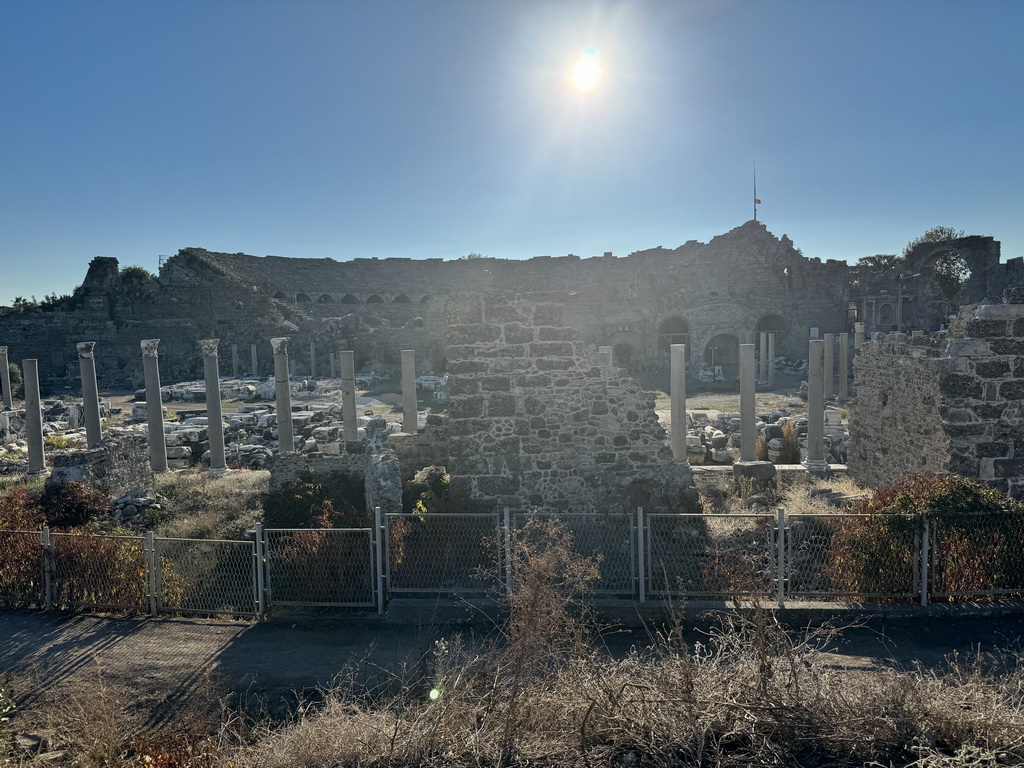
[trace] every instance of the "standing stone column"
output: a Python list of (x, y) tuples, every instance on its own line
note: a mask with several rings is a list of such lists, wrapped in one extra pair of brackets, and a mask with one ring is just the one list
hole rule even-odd
[(9, 369), (8, 346), (0, 346), (0, 395), (2, 395), (2, 407), (5, 409), (13, 409), (13, 394), (11, 385)]
[(346, 441), (357, 441), (357, 417), (356, 408), (354, 351), (339, 351), (340, 365), (340, 374), (343, 397), (343, 436)]
[(598, 351), (599, 355), (603, 356), (603, 367), (611, 367), (613, 364), (613, 346), (598, 346)]
[(841, 333), (839, 336), (839, 401), (844, 402), (848, 399), (849, 355), (849, 333)]
[(168, 469), (162, 407), (162, 398), (160, 384), (158, 360), (158, 349), (159, 339), (141, 340), (141, 348), (143, 359), (147, 411), (149, 453), (151, 465), (154, 472), (162, 472)]
[(770, 386), (774, 388), (776, 376), (775, 364), (776, 350), (776, 332), (768, 332), (768, 381)]
[(258, 366), (257, 345), (254, 343), (250, 345), (251, 361), (251, 375), (254, 377), (258, 377)]
[(755, 344), (750, 344), (741, 344), (739, 348), (740, 366), (740, 398), (741, 462), (747, 462), (756, 461), (755, 443), (756, 423), (755, 379)]
[(762, 331), (759, 335), (759, 345), (758, 349), (759, 353), (757, 378), (761, 381), (768, 381), (768, 332)]
[(290, 395), (290, 383), (288, 345), (289, 338), (284, 337), (270, 339), (274, 355), (274, 367), (277, 421), (280, 453), (294, 451), (294, 436)]
[(418, 412), (416, 388), (415, 350), (401, 350), (402, 389), (403, 407), (403, 432), (412, 433), (417, 432)]
[(824, 350), (824, 372), (823, 397), (827, 400), (833, 396), (834, 392), (834, 334), (823, 334)]
[(101, 442), (102, 434), (98, 388), (94, 355), (95, 342), (82, 342), (77, 344), (77, 349), (79, 358), (84, 412), (88, 448), (96, 447)]
[(853, 325), (855, 330), (854, 337), (854, 350), (857, 351), (862, 347), (865, 341), (865, 324), (862, 322), (858, 322)]
[(807, 455), (804, 465), (810, 472), (825, 472), (828, 466), (824, 453), (824, 406), (825, 340), (811, 340), (809, 344), (808, 371), (808, 418)]
[(686, 344), (671, 344), (670, 349), (670, 387), (671, 409), (670, 419), (671, 437), (671, 445), (674, 459), (681, 463), (688, 463), (686, 442), (687, 430), (686, 401)]
[(317, 367), (315, 343), (311, 340), (309, 343), (310, 369), (310, 375), (314, 380), (317, 376)]
[(221, 473), (226, 470), (224, 436), (221, 399), (219, 381), (219, 339), (214, 339), (199, 340), (203, 358), (207, 412), (207, 425), (210, 456), (210, 472)]
[(240, 364), (237, 344), (231, 344), (232, 358), (232, 378), (237, 379), (239, 378), (240, 368)]
[(38, 359), (27, 359), (22, 361), (22, 368), (24, 380), (26, 432), (26, 438), (28, 445), (28, 475), (37, 475), (45, 472), (45, 462), (42, 417), (38, 370)]

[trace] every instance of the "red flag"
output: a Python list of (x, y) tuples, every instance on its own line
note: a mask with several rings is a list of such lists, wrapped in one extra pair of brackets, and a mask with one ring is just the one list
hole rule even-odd
[(761, 200), (755, 198), (754, 203), (757, 204), (761, 204)]

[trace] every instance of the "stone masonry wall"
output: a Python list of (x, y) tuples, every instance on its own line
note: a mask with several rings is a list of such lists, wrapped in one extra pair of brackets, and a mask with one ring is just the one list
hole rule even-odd
[(449, 401), (448, 415), (441, 426), (428, 426), (424, 432), (447, 462), (454, 492), (495, 507), (530, 508), (556, 512), (620, 510), (642, 504), (652, 508), (686, 509), (694, 486), (689, 468), (674, 461), (662, 426), (653, 410), (653, 398), (621, 369), (596, 366), (578, 331), (563, 326), (563, 309), (567, 296), (561, 293), (521, 294), (494, 292), (451, 295), (446, 306)]
[[(965, 306), (946, 333), (910, 339), (897, 334), (894, 339), (866, 344), (855, 362), (855, 380), (858, 392), (851, 415), (851, 450), (849, 464), (851, 475), (872, 484), (894, 480), (907, 471), (948, 471), (972, 477), (1021, 499), (1024, 494), (1024, 303)], [(930, 429), (936, 438), (917, 445), (908, 440), (902, 451), (917, 455), (922, 469), (913, 470), (913, 461), (901, 458), (894, 434), (927, 435)], [(889, 390), (888, 402), (898, 401), (890, 410), (887, 424), (876, 413), (885, 388)], [(927, 405), (912, 406), (916, 386), (916, 397)], [(916, 361), (912, 366), (901, 365), (908, 356)]]
[(152, 487), (153, 476), (148, 453), (148, 442), (144, 435), (107, 435), (98, 447), (87, 450), (65, 451), (55, 452), (46, 456), (51, 465), (51, 471), (47, 479), (47, 484), (74, 481), (83, 481), (93, 486), (104, 490), (116, 497), (122, 496), (130, 490), (145, 489)]

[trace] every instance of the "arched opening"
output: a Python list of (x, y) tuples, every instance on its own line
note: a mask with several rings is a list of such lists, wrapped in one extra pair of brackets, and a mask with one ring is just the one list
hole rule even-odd
[(432, 295), (427, 294), (429, 295), (425, 295), (420, 299), (420, 303), (423, 304), (429, 303), (432, 299)]
[(350, 293), (344, 296), (340, 301), (341, 304), (354, 305), (360, 304), (362, 303), (359, 298)]
[(385, 303), (383, 298), (379, 295), (374, 294), (368, 297), (366, 301), (367, 304), (381, 304)]
[(392, 301), (393, 304), (408, 304), (412, 303), (410, 298), (406, 294), (402, 293), (395, 297)]
[(686, 358), (690, 359), (690, 334), (688, 324), (682, 317), (673, 316), (663, 320), (659, 327), (658, 334), (658, 346), (659, 352), (668, 353), (671, 345), (676, 344), (686, 344)]
[(627, 343), (620, 343), (613, 346), (613, 365), (620, 367), (628, 367), (633, 355), (633, 346)]
[(311, 303), (311, 299), (307, 294), (303, 293), (296, 294), (296, 302), (301, 303)]
[(318, 299), (318, 303), (323, 304), (334, 303), (334, 298), (328, 294), (322, 294)]
[[(960, 303), (957, 300), (957, 296), (972, 274), (970, 267), (966, 259), (956, 251), (942, 251), (930, 256), (921, 271), (931, 278), (933, 301), (938, 321), (943, 322), (950, 315), (955, 313)], [(909, 276), (903, 280), (902, 288), (904, 301), (918, 291), (917, 280)], [(903, 313), (905, 322), (907, 320), (908, 308), (904, 303)], [(915, 307), (911, 310), (916, 313)]]
[(704, 353), (705, 364), (718, 373), (717, 369), (720, 368), (722, 377), (726, 380), (734, 380), (738, 378), (739, 368), (738, 364), (739, 342), (737, 337), (731, 334), (719, 334), (711, 339), (706, 346)]
[(278, 300), (289, 301), (289, 299), (287, 295), (281, 291), (274, 292), (273, 298)]
[(891, 325), (895, 323), (895, 315), (893, 305), (887, 303), (879, 306), (878, 311), (878, 325)]

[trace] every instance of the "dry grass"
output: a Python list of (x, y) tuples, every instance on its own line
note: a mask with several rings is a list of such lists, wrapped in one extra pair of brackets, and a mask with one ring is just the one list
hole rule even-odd
[(155, 490), (167, 498), (168, 520), (157, 529), (158, 536), (174, 538), (217, 538), (238, 539), (262, 519), (262, 496), (267, 492), (269, 484), (269, 471), (237, 470), (218, 476), (202, 471), (188, 471), (165, 473), (156, 480)]

